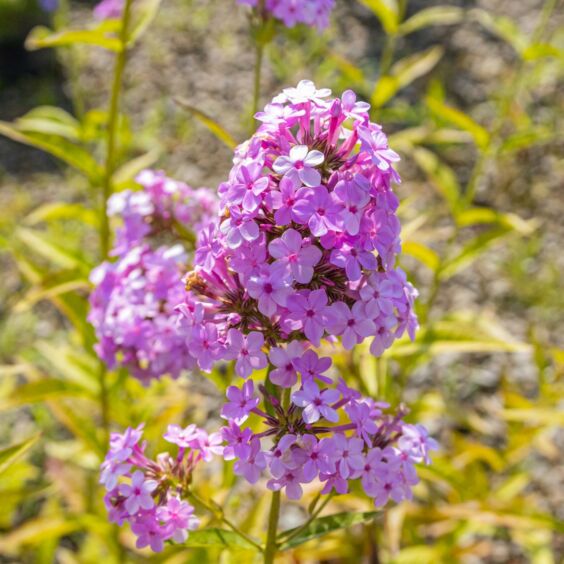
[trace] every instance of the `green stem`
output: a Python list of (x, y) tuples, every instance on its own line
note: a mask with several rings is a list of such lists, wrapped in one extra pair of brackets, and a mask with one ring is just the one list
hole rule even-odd
[(116, 57), (108, 115), (107, 136), (107, 148), (102, 187), (100, 243), (103, 258), (108, 257), (110, 242), (109, 220), (106, 210), (107, 201), (112, 194), (112, 178), (115, 171), (116, 161), (116, 145), (119, 120), (119, 110), (122, 84), (127, 55), (127, 42), (132, 0), (126, 0), (123, 10), (119, 35), (120, 49)]
[(264, 564), (273, 564), (278, 548), (276, 540), (280, 509), (281, 493), (279, 490), (272, 493), (271, 506), (269, 516), (266, 545), (264, 555)]
[(257, 9), (257, 13), (258, 23), (256, 24), (255, 35), (255, 55), (253, 96), (252, 113), (249, 126), (251, 136), (254, 132), (254, 115), (258, 112), (260, 103), (261, 83), (261, 79), (265, 45), (265, 40), (263, 36), (267, 16), (265, 12), (265, 0), (260, 0)]
[(247, 534), (241, 530), (230, 520), (223, 515), (223, 510), (219, 504), (212, 500), (208, 503), (191, 491), (188, 495), (188, 497), (193, 499), (196, 503), (200, 505), (210, 512), (212, 515), (223, 523), (235, 533), (261, 552), (263, 552), (263, 548)]
[[(110, 237), (109, 218), (107, 212), (107, 203), (112, 191), (112, 179), (115, 168), (116, 154), (116, 141), (119, 118), (119, 109), (121, 89), (127, 54), (128, 29), (129, 25), (132, 0), (126, 0), (121, 17), (121, 25), (119, 34), (120, 50), (116, 57), (108, 115), (107, 136), (107, 149), (102, 186), (100, 213), (100, 249), (103, 261), (108, 258), (110, 247)], [(107, 376), (107, 371), (104, 363), (100, 361), (100, 370), (99, 374), (100, 384), (100, 399), (103, 429), (108, 439), (110, 426), (109, 407), (109, 398)]]

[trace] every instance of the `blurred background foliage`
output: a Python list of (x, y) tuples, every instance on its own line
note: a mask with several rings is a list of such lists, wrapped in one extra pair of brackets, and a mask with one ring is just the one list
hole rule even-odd
[[(423, 468), (415, 500), (380, 512), (375, 519), (289, 549), (279, 562), (490, 563), (558, 563), (564, 558), (564, 395), (564, 259), (563, 132), (564, 11), (557, 0), (478, 0), (472, 1), (338, 0), (330, 29), (321, 36), (307, 29), (281, 30), (267, 49), (262, 104), (283, 87), (308, 77), (338, 93), (351, 87), (373, 105), (373, 116), (390, 134), (390, 144), (401, 153), (404, 266), (421, 292), (418, 308), (422, 326), (415, 342), (399, 341), (379, 360), (360, 347), (352, 353), (329, 350), (343, 375), (366, 393), (411, 407), (413, 420), (426, 423), (443, 447), (430, 467)], [(174, 382), (166, 378), (145, 388), (119, 370), (101, 381), (101, 368), (92, 350), (93, 332), (86, 322), (89, 271), (100, 260), (98, 238), (109, 89), (116, 43), (107, 24), (94, 24), (89, 3), (61, 0), (56, 12), (34, 0), (0, 0), (0, 289), (0, 562), (60, 563), (121, 562), (252, 562), (254, 554), (196, 535), (190, 548), (172, 547), (157, 556), (134, 550), (129, 531), (108, 524), (96, 475), (107, 440), (101, 405), (107, 400), (110, 428), (117, 429), (147, 421), (147, 436), (156, 454), (166, 424), (194, 421), (214, 429), (222, 394), (233, 374), (225, 367), (208, 377), (192, 373)], [(253, 45), (244, 11), (227, 0), (136, 0), (138, 40), (131, 49), (125, 73), (123, 113), (118, 126), (118, 168), (112, 179), (115, 189), (131, 188), (135, 172), (154, 165), (193, 185), (215, 188), (230, 168), (231, 142), (245, 139), (252, 102)], [(201, 496), (215, 499), (247, 531), (260, 537), (267, 509), (263, 491), (237, 482), (228, 465), (205, 469), (198, 480)], [(354, 492), (331, 501), (326, 513), (371, 511), (370, 503)], [(281, 523), (285, 529), (300, 524), (305, 514), (298, 504), (286, 503)]]

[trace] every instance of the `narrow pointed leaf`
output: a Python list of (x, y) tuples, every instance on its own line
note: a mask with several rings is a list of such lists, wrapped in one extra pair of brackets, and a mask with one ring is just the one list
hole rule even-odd
[(112, 51), (117, 52), (121, 49), (121, 45), (118, 39), (114, 37), (108, 36), (106, 32), (99, 28), (87, 30), (67, 30), (59, 32), (55, 32), (43, 26), (38, 26), (33, 29), (28, 36), (25, 43), (27, 49), (32, 50), (36, 50), (44, 48), (68, 46), (78, 44), (85, 44), (97, 46)]
[(239, 144), (231, 134), (216, 121), (208, 115), (182, 99), (176, 98), (175, 101), (180, 107), (187, 111), (199, 121), (217, 138), (221, 141), (229, 148), (233, 150)]
[(463, 20), (465, 13), (463, 9), (455, 6), (434, 6), (419, 11), (400, 25), (398, 31), (400, 35), (406, 35), (426, 27), (441, 25), (450, 25), (458, 23)]
[(37, 435), (20, 443), (16, 444), (0, 449), (0, 475), (9, 468), (8, 467), (19, 459), (37, 442), (39, 435)]
[[(347, 512), (319, 518), (311, 522), (308, 527), (287, 542), (282, 544), (281, 550), (286, 550), (300, 545), (309, 541), (328, 534), (335, 531), (348, 528), (354, 525), (368, 522), (374, 519), (379, 513), (373, 510), (373, 512), (353, 513)], [(289, 537), (296, 529), (290, 529), (282, 533), (282, 536)]]

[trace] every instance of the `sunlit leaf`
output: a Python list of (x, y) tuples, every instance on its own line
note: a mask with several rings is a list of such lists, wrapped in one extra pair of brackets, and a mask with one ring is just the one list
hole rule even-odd
[(414, 159), (417, 164), (424, 172), (433, 186), (446, 201), (451, 211), (456, 215), (461, 205), (461, 189), (455, 173), (446, 163), (442, 162), (434, 152), (422, 147), (416, 147), (412, 154)]
[(483, 208), (473, 207), (459, 212), (455, 218), (457, 223), (461, 227), (465, 227), (483, 224), (496, 224), (516, 231), (524, 235), (529, 235), (537, 228), (537, 223), (533, 220), (524, 220), (515, 214), (503, 212), (499, 212), (490, 208), (481, 207)]
[(116, 187), (117, 188), (133, 179), (143, 170), (152, 166), (158, 159), (160, 155), (160, 151), (158, 149), (154, 149), (131, 160), (124, 164), (116, 170), (113, 176), (113, 182)]
[(117, 38), (109, 36), (104, 27), (86, 30), (67, 30), (55, 32), (43, 26), (38, 26), (33, 29), (28, 36), (25, 44), (27, 49), (34, 50), (45, 48), (66, 46), (78, 44), (83, 44), (94, 45), (115, 52), (119, 51), (121, 47), (119, 40)]
[(428, 97), (426, 100), (426, 105), (437, 118), (442, 121), (446, 121), (459, 128), (468, 132), (473, 138), (477, 146), (483, 148), (489, 145), (490, 136), (487, 130), (472, 119), (472, 118), (461, 111), (445, 104), (432, 98)]
[(399, 12), (396, 0), (359, 0), (361, 4), (362, 4), (371, 10), (378, 18), (385, 32), (389, 35), (394, 34), (398, 31), (399, 21)]
[(97, 227), (98, 223), (98, 214), (92, 209), (88, 208), (81, 204), (61, 202), (51, 202), (42, 205), (35, 209), (23, 219), (27, 225), (34, 226), (40, 223), (63, 219), (80, 221), (92, 227)]
[(56, 539), (60, 537), (82, 528), (81, 523), (77, 520), (67, 520), (60, 518), (55, 518), (50, 516), (46, 516), (27, 521), (12, 531), (0, 537), (0, 552), (7, 554), (16, 554), (23, 546), (35, 546), (48, 539)]
[(20, 300), (14, 305), (14, 312), (19, 313), (27, 310), (40, 301), (46, 299), (48, 300), (61, 295), (79, 290), (87, 290), (90, 286), (88, 280), (80, 278), (61, 282), (56, 281), (52, 284), (48, 284), (40, 288), (33, 288)]
[[(318, 518), (311, 522), (305, 529), (282, 544), (281, 550), (286, 550), (300, 545), (314, 539), (338, 530), (345, 529), (357, 524), (366, 523), (374, 519), (379, 513), (375, 511), (370, 512), (356, 513), (347, 512)], [(285, 531), (280, 535), (283, 537), (290, 537), (298, 528)]]
[(257, 551), (256, 547), (232, 531), (214, 528), (199, 530), (191, 532), (187, 540), (183, 544), (183, 546), (192, 547), (219, 547), (229, 549), (243, 549)]
[(161, 0), (136, 0), (134, 9), (132, 11), (132, 23), (130, 27), (131, 30), (128, 34), (128, 46), (132, 45), (139, 40), (141, 36), (145, 33), (157, 15), (161, 4)]
[(175, 102), (182, 108), (186, 110), (205, 126), (213, 135), (221, 141), (229, 148), (233, 150), (239, 144), (232, 135), (215, 120), (208, 115), (181, 99), (175, 98)]
[(440, 257), (436, 252), (422, 244), (415, 241), (406, 240), (402, 245), (402, 249), (403, 253), (413, 257), (434, 272), (436, 271), (440, 263)]
[(0, 475), (12, 464), (19, 459), (37, 442), (39, 435), (37, 435), (22, 442), (8, 447), (0, 448)]
[(514, 21), (508, 17), (494, 14), (490, 11), (479, 9), (473, 9), (468, 12), (469, 17), (475, 20), (487, 29), (508, 43), (520, 54), (524, 52), (528, 44), (528, 37), (519, 29)]
[(458, 23), (464, 19), (465, 11), (461, 8), (454, 6), (448, 6), (435, 6), (423, 9), (419, 11), (400, 25), (398, 31), (400, 35), (406, 35), (426, 27), (441, 25), (450, 25)]
[(441, 279), (448, 279), (468, 267), (494, 245), (498, 243), (503, 238), (515, 232), (511, 227), (500, 225), (476, 236), (462, 247), (456, 255), (443, 262), (440, 274)]
[(52, 263), (62, 268), (71, 269), (79, 267), (81, 263), (77, 257), (61, 247), (57, 244), (49, 239), (47, 234), (26, 228), (21, 227), (16, 230), (16, 237), (24, 243), (34, 252), (40, 255)]
[(100, 177), (101, 169), (97, 162), (95, 161), (90, 152), (60, 136), (42, 134), (35, 132), (26, 132), (19, 130), (17, 123), (13, 124), (0, 121), (0, 134), (10, 139), (42, 150), (61, 160), (92, 179), (96, 179)]
[(417, 79), (423, 76), (433, 69), (442, 57), (444, 52), (443, 47), (435, 46), (426, 50), (407, 57), (395, 63), (391, 69), (389, 74), (381, 77), (376, 84), (371, 97), (372, 104), (377, 108), (382, 106), (396, 94), (397, 92)]
[(564, 57), (564, 51), (550, 44), (542, 43), (538, 43), (527, 46), (522, 53), (523, 58), (528, 61), (534, 61), (545, 58), (560, 58)]
[(30, 382), (20, 385), (10, 394), (7, 397), (0, 399), (0, 409), (8, 409), (24, 405), (42, 402), (53, 399), (68, 397), (92, 397), (92, 394), (82, 386), (61, 380), (49, 379), (44, 379)]
[(72, 141), (78, 141), (80, 137), (80, 123), (72, 116), (67, 112), (61, 108), (50, 106), (40, 106), (33, 109), (23, 116), (17, 119), (16, 124), (19, 130), (25, 132), (33, 132), (60, 136)]

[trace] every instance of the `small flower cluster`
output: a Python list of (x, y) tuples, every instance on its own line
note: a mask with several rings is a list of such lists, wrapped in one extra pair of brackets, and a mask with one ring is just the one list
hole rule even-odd
[[(344, 347), (350, 349), (372, 336), (371, 353), (379, 355), (407, 330), (412, 339), (418, 323), (412, 306), (417, 293), (395, 261), (400, 249), (400, 224), (395, 212), (399, 203), (390, 185), (401, 180), (392, 165), (400, 159), (389, 147), (381, 127), (369, 120), (369, 104), (357, 101), (354, 92), (346, 91), (340, 99), (329, 99), (329, 89), (317, 89), (311, 81), (301, 81), (297, 88), (287, 88), (255, 117), (263, 123), (253, 137), (237, 149), (229, 180), (220, 186), (221, 218), (202, 233), (195, 255), (195, 270), (186, 276), (188, 295), (182, 309), (184, 330), (189, 337), (191, 353), (203, 370), (209, 370), (216, 360), (238, 358), (237, 373), (244, 377), (267, 364), (262, 350), (302, 340), (318, 347), (322, 339), (331, 341), (340, 336)], [(269, 356), (274, 365), (286, 349), (278, 349)]]
[(178, 317), (175, 307), (185, 300), (182, 279), (188, 259), (187, 253), (182, 245), (152, 247), (154, 241), (171, 234), (190, 240), (197, 239), (187, 227), (194, 225), (197, 230), (205, 227), (217, 212), (217, 199), (206, 189), (194, 190), (186, 185), (167, 178), (162, 172), (144, 171), (137, 179), (144, 189), (140, 191), (126, 191), (114, 194), (108, 202), (109, 214), (122, 217), (122, 226), (117, 230), (116, 242), (111, 254), (118, 257), (117, 262), (104, 262), (93, 271), (90, 278), (95, 288), (90, 297), (89, 322), (94, 326), (98, 340), (95, 351), (109, 367), (123, 366), (144, 383), (167, 374), (176, 378), (184, 370), (192, 368), (195, 364), (188, 352), (187, 340), (179, 330)]
[(218, 200), (213, 192), (205, 188), (194, 189), (186, 184), (169, 178), (161, 171), (145, 170), (136, 177), (136, 182), (144, 188), (140, 191), (126, 190), (113, 194), (108, 201), (108, 215), (121, 218), (123, 225), (116, 231), (116, 239), (112, 255), (121, 257), (131, 248), (137, 246), (142, 240), (157, 239), (159, 235), (173, 233), (179, 238), (191, 238), (205, 228), (218, 213)]
[[(283, 22), (285, 26), (291, 28), (298, 24), (303, 24), (316, 28), (321, 31), (329, 26), (329, 17), (334, 7), (335, 0), (267, 0), (264, 4), (265, 10), (275, 18)], [(259, 0), (236, 0), (240, 4), (257, 8), (260, 4)]]
[(124, 0), (103, 0), (94, 7), (94, 17), (99, 20), (103, 20), (120, 18), (123, 10), (124, 4)]
[[(270, 477), (266, 487), (274, 491), (284, 489), (289, 499), (300, 499), (303, 492), (302, 486), (316, 480), (322, 484), (321, 494), (337, 493), (343, 494), (349, 491), (351, 481), (359, 480), (362, 488), (378, 507), (385, 505), (389, 499), (399, 502), (412, 497), (411, 488), (419, 482), (414, 465), (421, 462), (429, 463), (429, 451), (437, 448), (436, 442), (429, 437), (425, 427), (402, 422), (407, 410), (402, 408), (394, 415), (383, 414), (388, 405), (362, 396), (341, 380), (335, 387), (324, 373), (331, 365), (330, 358), (319, 358), (313, 350), (307, 350), (300, 356), (284, 359), (271, 374), (273, 382), (277, 377), (276, 371), (295, 381), (301, 375), (301, 385), (285, 403), (269, 393), (263, 385), (259, 387), (264, 402), (256, 395), (253, 380), (247, 380), (241, 387), (231, 386), (227, 392), (228, 401), (222, 409), (222, 416), (229, 422), (221, 431), (226, 444), (224, 455), (225, 460), (235, 460), (234, 471), (253, 485), (266, 470)], [(253, 432), (257, 425), (242, 427), (249, 417), (263, 419), (264, 429)]]
[(222, 455), (221, 438), (217, 435), (209, 435), (203, 430), (191, 425), (184, 429), (174, 425), (169, 426), (168, 431), (164, 436), (165, 440), (178, 446), (178, 453), (175, 458), (169, 452), (159, 454), (155, 462), (145, 456), (146, 443), (142, 442), (143, 424), (136, 428), (129, 428), (122, 434), (112, 433), (110, 443), (110, 448), (101, 467), (100, 483), (105, 486), (107, 493), (104, 499), (111, 521), (120, 525), (128, 521), (137, 539), (136, 545), (139, 549), (148, 546), (155, 552), (161, 552), (165, 541), (170, 540), (181, 543), (187, 539), (189, 532), (198, 528), (200, 520), (194, 514), (194, 507), (183, 498), (188, 496), (194, 470), (200, 460), (209, 461), (214, 454)]

